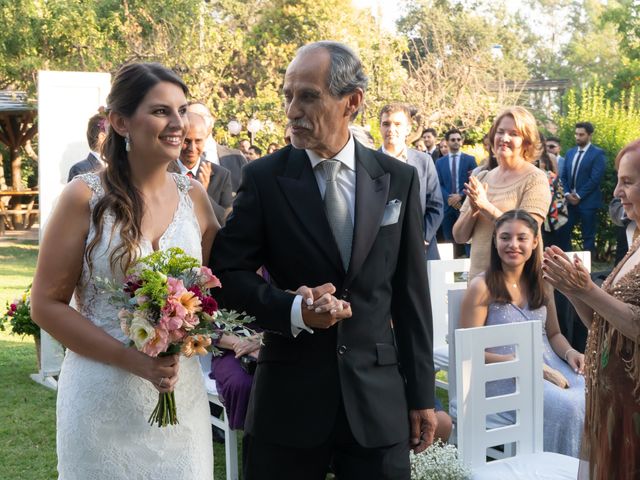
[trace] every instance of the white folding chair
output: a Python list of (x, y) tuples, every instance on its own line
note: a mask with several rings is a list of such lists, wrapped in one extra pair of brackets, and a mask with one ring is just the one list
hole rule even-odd
[[(447, 295), (449, 290), (467, 289), (467, 280), (456, 281), (455, 273), (468, 273), (470, 266), (470, 259), (456, 259), (452, 260), (427, 260), (427, 270), (429, 281), (429, 291), (432, 309), (434, 365), (437, 370), (449, 371), (449, 354), (447, 342), (448, 323)], [(436, 386), (448, 390), (448, 383), (441, 380), (436, 380)]]
[(584, 264), (586, 269), (591, 273), (591, 252), (589, 251), (574, 251), (576, 252), (570, 251), (572, 252), (566, 252), (570, 259), (573, 259), (574, 254), (578, 256), (578, 257), (582, 262)]
[(437, 244), (438, 253), (441, 260), (454, 260), (454, 252), (453, 243), (439, 242)]
[[(471, 468), (473, 480), (519, 479), (546, 480), (576, 479), (579, 459), (563, 455), (543, 451), (543, 420), (542, 325), (539, 320), (509, 324), (456, 330), (455, 337), (457, 396), (457, 420), (458, 448), (462, 461)], [(516, 359), (510, 361), (490, 364), (485, 364), (485, 349), (514, 344)], [(514, 393), (487, 398), (485, 390), (487, 382), (512, 378), (516, 379), (516, 389)], [(515, 410), (516, 414), (515, 424), (487, 429), (487, 415)], [(494, 446), (515, 444), (515, 456), (486, 463), (487, 449)]]
[(212, 353), (207, 355), (199, 357), (204, 380), (208, 396), (209, 402), (213, 403), (223, 408), (223, 415), (221, 419), (213, 415), (210, 416), (211, 424), (219, 428), (224, 432), (225, 444), (226, 479), (229, 480), (239, 480), (237, 441), (237, 434), (235, 430), (231, 429), (228, 422), (227, 413), (217, 391), (215, 380), (211, 379), (209, 375), (211, 368), (211, 363)]

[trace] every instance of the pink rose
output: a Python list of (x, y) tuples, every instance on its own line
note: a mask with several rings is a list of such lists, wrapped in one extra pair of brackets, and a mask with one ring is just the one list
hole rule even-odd
[(144, 345), (141, 350), (144, 353), (152, 357), (157, 357), (158, 355), (166, 350), (169, 344), (169, 333), (165, 329), (156, 327), (155, 330), (155, 337)]
[(169, 331), (169, 337), (170, 343), (177, 343), (182, 342), (183, 339), (187, 336), (187, 332), (185, 330), (181, 329), (177, 329), (175, 330)]
[(189, 331), (196, 327), (199, 324), (200, 320), (198, 316), (194, 314), (190, 314), (186, 316), (185, 315), (183, 326), (184, 330)]
[(221, 287), (221, 283), (217, 277), (212, 273), (211, 269), (205, 266), (201, 266), (198, 278), (198, 282), (205, 288), (209, 289), (214, 288)]
[(183, 318), (178, 316), (168, 315), (163, 314), (158, 323), (158, 326), (170, 332), (177, 330), (181, 327), (183, 322)]

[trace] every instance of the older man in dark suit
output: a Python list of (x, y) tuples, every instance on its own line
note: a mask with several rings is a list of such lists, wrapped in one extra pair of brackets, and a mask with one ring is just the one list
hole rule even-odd
[(239, 150), (229, 148), (219, 144), (213, 139), (212, 133), (215, 120), (208, 107), (202, 102), (197, 101), (189, 103), (188, 111), (199, 115), (204, 118), (207, 132), (203, 156), (208, 162), (219, 165), (229, 170), (231, 177), (232, 190), (234, 195), (237, 191), (240, 184), (242, 167), (249, 162)]
[[(349, 123), (362, 106), (367, 80), (358, 57), (346, 46), (335, 42), (317, 42), (301, 48), (287, 69), (284, 82), (285, 109), (291, 128), (291, 145), (246, 166), (233, 211), (213, 244), (212, 266), (224, 286), (221, 293), (226, 306), (254, 314), (265, 332), (244, 432), (250, 437), (246, 470), (247, 479), (324, 479), (330, 464), (340, 479), (410, 479), (409, 447), (421, 452), (432, 442), (435, 426), (431, 312), (424, 256), (419, 178), (416, 169), (357, 143), (349, 131)], [(255, 272), (262, 265), (270, 273), (270, 284)]]
[(435, 164), (429, 155), (407, 147), (406, 139), (411, 130), (411, 112), (408, 106), (400, 103), (392, 103), (384, 106), (380, 113), (380, 131), (383, 141), (383, 146), (379, 149), (382, 152), (415, 167), (419, 175), (421, 203), (424, 217), (423, 228), (427, 259), (432, 260), (440, 258), (435, 237), (443, 218), (443, 200)]
[(187, 113), (190, 126), (184, 141), (180, 157), (170, 169), (199, 180), (206, 190), (218, 221), (223, 226), (230, 211), (233, 202), (230, 172), (223, 167), (206, 161), (202, 157), (207, 131), (204, 119), (200, 115), (193, 113)]
[(86, 135), (90, 151), (86, 158), (74, 164), (71, 168), (69, 172), (67, 181), (70, 182), (75, 176), (86, 173), (99, 171), (104, 168), (104, 163), (101, 157), (100, 151), (102, 143), (106, 137), (106, 119), (104, 115), (96, 114), (89, 119)]

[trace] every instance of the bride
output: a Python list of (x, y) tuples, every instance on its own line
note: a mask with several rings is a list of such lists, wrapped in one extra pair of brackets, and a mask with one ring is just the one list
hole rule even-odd
[[(160, 64), (125, 64), (115, 76), (107, 102), (110, 127), (102, 150), (107, 166), (103, 173), (80, 175), (65, 188), (47, 225), (41, 245), (32, 291), (32, 313), (34, 321), (68, 348), (60, 374), (57, 402), (57, 447), (59, 479), (213, 479), (213, 458), (208, 403), (197, 358), (171, 357), (152, 358), (128, 346), (118, 320), (118, 308), (109, 303), (109, 294), (100, 291), (97, 278), (123, 279), (123, 273), (135, 260), (156, 250), (179, 247), (205, 264), (219, 226), (205, 191), (197, 181), (167, 172), (167, 165), (178, 157), (187, 129), (187, 88), (178, 76)], [(161, 429), (146, 422), (158, 399), (158, 392), (175, 391), (179, 424)], [(78, 312), (68, 305), (75, 288)]]

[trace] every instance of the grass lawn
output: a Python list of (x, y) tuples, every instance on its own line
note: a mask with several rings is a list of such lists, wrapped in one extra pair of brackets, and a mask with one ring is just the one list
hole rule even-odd
[[(23, 480), (50, 480), (57, 477), (55, 443), (55, 392), (37, 384), (30, 379), (29, 374), (37, 372), (35, 348), (33, 340), (29, 337), (22, 338), (5, 332), (0, 332), (0, 412), (2, 419), (0, 426), (0, 479)], [(31, 282), (35, 266), (38, 249), (37, 242), (23, 241), (13, 243), (3, 239), (0, 243), (0, 308), (4, 309), (6, 303), (21, 295)], [(214, 474), (216, 479), (226, 478), (224, 445), (214, 444), (215, 469)]]

